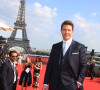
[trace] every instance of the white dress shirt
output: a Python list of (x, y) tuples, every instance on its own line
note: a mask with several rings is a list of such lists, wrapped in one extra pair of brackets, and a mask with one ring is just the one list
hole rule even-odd
[(72, 42), (72, 38), (71, 37), (68, 41), (64, 41), (63, 39), (63, 57), (70, 46)]
[(15, 64), (11, 62), (10, 58), (9, 60), (10, 62), (14, 72), (14, 79), (13, 83), (17, 82), (16, 81), (16, 73)]

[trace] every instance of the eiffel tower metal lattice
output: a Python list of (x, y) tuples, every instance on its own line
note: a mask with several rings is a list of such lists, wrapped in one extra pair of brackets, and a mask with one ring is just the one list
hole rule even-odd
[[(9, 39), (8, 37), (7, 46), (8, 46), (7, 49), (8, 51), (11, 47), (18, 46), (24, 48), (27, 53), (31, 53), (31, 49), (29, 43), (29, 41), (27, 37), (26, 29), (25, 16), (25, 0), (21, 0), (20, 3), (19, 9), (16, 21), (14, 24), (14, 27), (15, 31), (12, 31), (12, 33), (10, 37)], [(18, 28), (19, 29), (22, 30), (22, 39), (20, 38), (15, 38), (17, 33)]]

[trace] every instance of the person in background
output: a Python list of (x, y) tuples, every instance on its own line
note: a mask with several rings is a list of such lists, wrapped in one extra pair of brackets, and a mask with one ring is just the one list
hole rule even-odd
[(89, 66), (89, 71), (91, 79), (92, 81), (95, 75), (94, 68), (95, 68), (95, 64), (94, 60), (91, 60), (90, 67)]
[(40, 75), (40, 70), (42, 69), (42, 65), (41, 58), (40, 57), (36, 57), (36, 61), (34, 65), (33, 66), (34, 71), (33, 74), (33, 85), (32, 85), (34, 89), (34, 90), (38, 90), (39, 88), (39, 84), (38, 80)]
[(4, 55), (5, 61), (8, 61), (9, 57), (9, 56), (6, 52)]
[(19, 84), (20, 85), (22, 86), (21, 90), (23, 90), (23, 87), (25, 87), (25, 90), (27, 90), (27, 87), (30, 86), (31, 86), (32, 80), (31, 71), (30, 71), (32, 67), (32, 64), (30, 59), (28, 58), (30, 57), (26, 57), (25, 61), (23, 65), (23, 69), (25, 70), (22, 71), (20, 79)]
[[(1, 68), (1, 67), (3, 63), (2, 54), (0, 54), (0, 70)], [(0, 71), (0, 73), (1, 73), (1, 72)]]
[(19, 54), (18, 59), (18, 65), (21, 65), (22, 61), (22, 58), (21, 54)]
[(1, 79), (2, 81), (1, 77), (2, 67), (3, 63), (2, 58), (2, 54), (0, 54), (0, 89), (2, 89), (2, 82)]
[(0, 55), (0, 59), (3, 64), (5, 61), (4, 53), (1, 53)]
[(86, 53), (86, 49), (85, 45), (82, 44), (72, 39), (72, 36), (74, 32), (74, 25), (72, 21), (68, 20), (67, 20), (63, 22), (61, 26), (61, 32), (63, 39), (64, 40), (60, 42), (53, 45), (52, 48), (51, 52), (47, 66), (45, 75), (44, 80), (43, 86), (43, 90), (83, 90), (83, 85), (82, 85), (84, 80), (87, 69), (87, 62)]
[(87, 60), (87, 70), (86, 77), (90, 77), (90, 73), (89, 68), (90, 70), (91, 59), (89, 60)]
[(100, 76), (100, 66), (99, 68), (99, 78)]
[(2, 81), (3, 89), (1, 90), (16, 90), (17, 81), (18, 73), (16, 69), (16, 63), (15, 63), (17, 59), (17, 52), (15, 51), (10, 51), (9, 54), (9, 59), (5, 62), (3, 63), (2, 68), (2, 74), (1, 78), (2, 76)]

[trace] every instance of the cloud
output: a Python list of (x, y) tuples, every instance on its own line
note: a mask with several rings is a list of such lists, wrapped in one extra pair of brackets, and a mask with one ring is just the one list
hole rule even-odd
[(98, 13), (94, 12), (93, 11), (92, 16), (96, 16), (96, 14)]
[(73, 19), (74, 22), (77, 29), (76, 33), (77, 32), (80, 33), (79, 36), (75, 36), (77, 37), (81, 37), (77, 39), (80, 40), (82, 43), (82, 41), (88, 46), (92, 48), (95, 48), (96, 45), (100, 45), (100, 43), (98, 43), (100, 34), (100, 23), (96, 23), (88, 21), (83, 17), (82, 17), (80, 13), (76, 13), (78, 14), (72, 15)]
[(2, 8), (6, 6), (3, 5), (6, 5), (10, 7), (15, 7), (13, 6), (19, 5), (19, 0), (0, 0), (1, 1), (2, 1), (0, 5)]
[(0, 4), (0, 19), (1, 19), (12, 25), (13, 25), (12, 22), (14, 22), (14, 21), (17, 16), (19, 3), (19, 0), (2, 0)]
[[(16, 1), (12, 0), (4, 0), (2, 1), (1, 1), (0, 5), (0, 9), (4, 9), (6, 12), (11, 12), (9, 10), (13, 11), (13, 10), (17, 10), (17, 8), (19, 5), (19, 0), (14, 0)], [(3, 12), (3, 11), (2, 10), (2, 12)], [(7, 10), (7, 9), (8, 9), (8, 10)]]
[(91, 43), (94, 44), (97, 42), (95, 40), (91, 40)]
[(77, 21), (83, 21), (84, 23), (85, 19), (79, 15), (81, 14), (79, 13), (75, 13), (77, 14), (71, 15), (73, 16), (75, 21), (79, 20)]
[(41, 28), (36, 27), (32, 28), (35, 30), (31, 31), (31, 34), (34, 35), (35, 35), (42, 38), (42, 37), (46, 37), (46, 39), (49, 35), (49, 34), (45, 32), (46, 31), (39, 29)]
[(47, 18), (51, 18), (58, 15), (57, 14), (56, 12), (58, 10), (56, 8), (52, 9), (51, 8), (47, 6), (42, 6), (39, 2), (38, 4), (37, 2), (33, 4), (33, 8), (34, 6), (33, 10), (34, 8), (33, 13), (39, 16), (41, 16)]
[(54, 37), (56, 41), (61, 41), (62, 39), (61, 34), (56, 34)]
[[(57, 9), (56, 8), (52, 9), (51, 8), (47, 6), (43, 6), (39, 3), (36, 2), (36, 3), (26, 6), (29, 8), (27, 9), (28, 15), (28, 19), (33, 21), (34, 24), (34, 21), (36, 25), (47, 28), (51, 28), (51, 27), (53, 24), (53, 18), (57, 16)], [(40, 23), (39, 24), (39, 22), (40, 22)]]
[(47, 38), (47, 36), (48, 38), (51, 30), (51, 33), (54, 28), (53, 19), (53, 18), (57, 16), (57, 10), (58, 9), (54, 8), (53, 9), (47, 6), (43, 6), (39, 3), (35, 2), (35, 3), (28, 5), (27, 6), (27, 11), (26, 9), (27, 14), (26, 18), (27, 16), (27, 20), (28, 22), (27, 23), (30, 31), (34, 32), (30, 34), (36, 35), (40, 37), (40, 35), (42, 40), (42, 36)]
[(74, 15), (73, 14), (75, 24), (77, 25), (82, 29), (84, 29), (84, 31), (93, 31), (94, 32), (100, 30), (100, 23), (97, 23), (86, 21), (85, 18), (81, 17), (79, 13)]

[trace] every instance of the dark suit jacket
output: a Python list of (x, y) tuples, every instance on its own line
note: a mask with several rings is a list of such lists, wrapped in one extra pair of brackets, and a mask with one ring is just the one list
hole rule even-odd
[[(2, 80), (3, 90), (12, 90), (14, 79), (14, 73), (13, 69), (9, 60), (3, 64), (2, 71)], [(17, 70), (16, 73), (16, 79), (17, 81), (18, 74)]]
[[(86, 71), (87, 65), (86, 53), (86, 49), (84, 45), (77, 42), (73, 40), (72, 39), (72, 43), (71, 43), (68, 57), (68, 61), (69, 67), (72, 73), (72, 75), (75, 80), (76, 81), (77, 81), (81, 83), (83, 83)], [(56, 44), (54, 44), (52, 48), (49, 60), (47, 66), (44, 80), (44, 84), (49, 84), (49, 90), (56, 90), (58, 79), (58, 78), (60, 74), (60, 59), (62, 47), (62, 42)], [(62, 81), (66, 82), (64, 77), (66, 77), (64, 74), (65, 71), (61, 71), (61, 77)]]

